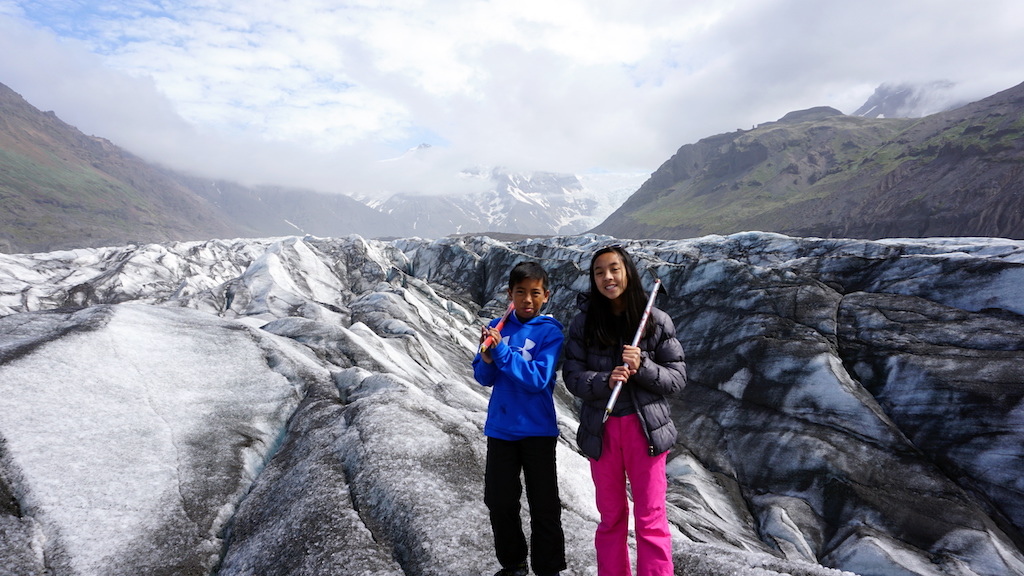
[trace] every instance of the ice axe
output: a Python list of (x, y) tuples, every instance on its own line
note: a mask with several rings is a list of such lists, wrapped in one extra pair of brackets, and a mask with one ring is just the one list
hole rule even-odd
[[(655, 283), (641, 318), (636, 332), (631, 344), (631, 346), (637, 346), (643, 333), (652, 308), (661, 285), (660, 279), (655, 279)], [(602, 423), (606, 422), (612, 411), (625, 381), (618, 381), (607, 404), (603, 417)]]
[[(515, 308), (514, 302), (510, 302), (507, 309), (496, 325), (495, 328), (500, 332), (509, 316), (513, 312)], [(482, 344), (479, 351), (482, 353), (488, 348), (495, 344), (491, 336), (488, 336)]]

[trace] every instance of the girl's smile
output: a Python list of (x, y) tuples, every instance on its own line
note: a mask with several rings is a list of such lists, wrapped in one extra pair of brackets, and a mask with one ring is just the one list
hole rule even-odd
[(628, 283), (626, 270), (621, 257), (617, 253), (609, 252), (601, 255), (594, 261), (593, 272), (595, 283), (600, 293), (612, 302), (612, 309), (616, 312), (621, 311), (624, 304), (618, 299), (625, 293)]

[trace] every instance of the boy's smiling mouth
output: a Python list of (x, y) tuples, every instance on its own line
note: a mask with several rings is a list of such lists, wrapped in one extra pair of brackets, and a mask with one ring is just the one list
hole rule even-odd
[(529, 319), (535, 316), (536, 314), (535, 308), (532, 306), (525, 306), (521, 307), (517, 307), (516, 310), (518, 316), (525, 319)]

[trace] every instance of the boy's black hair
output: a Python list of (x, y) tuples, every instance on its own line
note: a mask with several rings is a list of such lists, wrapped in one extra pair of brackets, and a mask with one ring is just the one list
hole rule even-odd
[[(630, 343), (646, 307), (647, 296), (644, 291), (639, 273), (630, 255), (620, 245), (612, 245), (600, 249), (593, 254), (589, 270), (590, 294), (584, 326), (584, 336), (585, 344), (607, 347), (619, 346)], [(598, 258), (607, 253), (619, 254), (626, 272), (626, 289), (623, 295), (626, 300), (624, 315), (625, 324), (631, 332), (625, 338), (615, 330), (610, 300), (603, 296), (598, 289), (594, 276), (594, 266)], [(644, 335), (650, 334), (651, 326), (649, 322), (645, 329)]]
[(525, 261), (518, 264), (509, 272), (508, 287), (510, 291), (519, 283), (527, 279), (538, 279), (542, 281), (542, 288), (548, 291), (549, 281), (548, 273), (538, 262), (532, 261)]

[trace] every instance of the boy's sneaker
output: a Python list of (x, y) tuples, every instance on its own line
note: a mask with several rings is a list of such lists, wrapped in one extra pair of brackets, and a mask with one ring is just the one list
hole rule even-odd
[(503, 568), (496, 573), (495, 572), (495, 576), (527, 576), (528, 572), (528, 568), (526, 562), (522, 562), (513, 568)]

